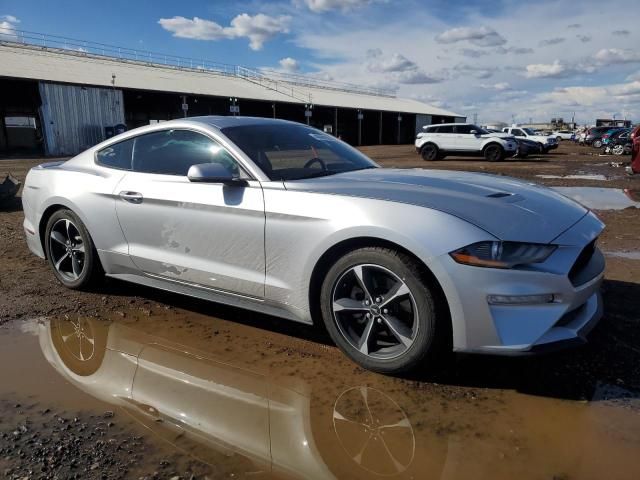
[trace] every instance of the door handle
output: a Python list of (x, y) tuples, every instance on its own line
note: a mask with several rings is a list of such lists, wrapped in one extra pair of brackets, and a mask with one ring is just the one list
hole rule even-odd
[(143, 196), (141, 193), (129, 191), (123, 191), (119, 193), (120, 198), (130, 203), (135, 204), (141, 204), (143, 200)]

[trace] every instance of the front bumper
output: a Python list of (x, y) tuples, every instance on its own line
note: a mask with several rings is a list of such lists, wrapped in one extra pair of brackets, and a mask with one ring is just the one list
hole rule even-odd
[(548, 151), (553, 150), (558, 148), (558, 143), (550, 143), (552, 144), (547, 143), (544, 147), (544, 149)]
[[(588, 334), (602, 316), (603, 310), (600, 288), (604, 275), (604, 257), (596, 247), (588, 261), (581, 263), (578, 274), (571, 270), (580, 260), (582, 251), (601, 233), (602, 225), (594, 216), (588, 215), (553, 242), (560, 247), (543, 263), (528, 269), (504, 269), (482, 268), (458, 264), (448, 255), (439, 256), (439, 272), (434, 272), (440, 280), (444, 276), (443, 287), (449, 301), (452, 320), (454, 350), (460, 352), (520, 355), (559, 348), (567, 345), (584, 343)], [(549, 303), (515, 304), (489, 304), (489, 295), (514, 296), (553, 295), (553, 301)]]

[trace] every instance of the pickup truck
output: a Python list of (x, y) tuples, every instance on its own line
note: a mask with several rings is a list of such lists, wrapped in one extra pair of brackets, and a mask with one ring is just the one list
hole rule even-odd
[(543, 153), (547, 153), (551, 150), (558, 148), (558, 143), (555, 137), (536, 134), (532, 129), (523, 127), (507, 127), (503, 128), (502, 132), (512, 135), (517, 138), (524, 138), (538, 143), (540, 146)]

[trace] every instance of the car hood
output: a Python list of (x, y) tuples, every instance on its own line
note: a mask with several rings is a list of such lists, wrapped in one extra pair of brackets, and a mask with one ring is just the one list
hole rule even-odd
[(483, 138), (487, 138), (494, 137), (506, 139), (515, 138), (512, 134), (499, 132), (494, 132), (490, 133), (479, 135)]
[(331, 176), (284, 182), (287, 189), (383, 200), (420, 206), (448, 213), (475, 225), (502, 240), (549, 243), (581, 219), (588, 211), (578, 203), (548, 188), (507, 177), (464, 172), (412, 169), (395, 169), (377, 168), (337, 174)]

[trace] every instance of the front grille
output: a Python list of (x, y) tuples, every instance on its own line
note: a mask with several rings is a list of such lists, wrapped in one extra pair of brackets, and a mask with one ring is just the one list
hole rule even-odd
[(587, 245), (586, 245), (579, 255), (571, 269), (569, 273), (569, 278), (573, 285), (584, 283), (584, 279), (583, 279), (581, 274), (587, 266), (591, 260), (595, 252), (595, 245), (597, 239), (595, 239)]

